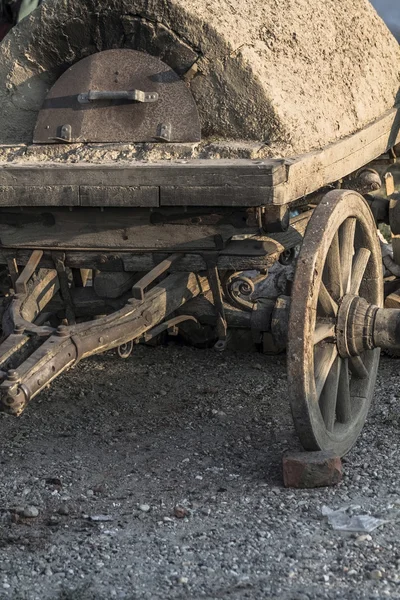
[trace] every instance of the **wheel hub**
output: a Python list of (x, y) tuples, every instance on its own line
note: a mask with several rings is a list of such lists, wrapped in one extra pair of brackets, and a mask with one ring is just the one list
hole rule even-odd
[(355, 295), (347, 294), (343, 298), (340, 304), (337, 316), (336, 333), (337, 346), (339, 355), (343, 358), (348, 358), (360, 355), (367, 350), (370, 350), (377, 347), (374, 341), (374, 327), (377, 313), (380, 309), (376, 306), (368, 303), (365, 299)]

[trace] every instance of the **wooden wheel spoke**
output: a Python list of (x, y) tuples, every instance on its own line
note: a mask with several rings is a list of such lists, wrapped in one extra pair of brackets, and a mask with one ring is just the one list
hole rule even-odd
[(340, 257), (343, 285), (343, 290), (344, 294), (349, 294), (350, 289), (352, 270), (352, 264), (354, 252), (354, 241), (356, 225), (356, 218), (348, 218), (343, 224), (340, 230), (339, 236), (340, 248)]
[(359, 379), (366, 379), (370, 376), (365, 366), (361, 357), (359, 356), (354, 356), (356, 357), (351, 357), (349, 360), (349, 366), (350, 370), (355, 377)]
[(324, 315), (333, 317), (337, 315), (338, 310), (338, 306), (328, 291), (324, 283), (321, 280), (318, 300), (324, 314)]
[(325, 280), (326, 286), (335, 301), (339, 300), (343, 295), (342, 271), (341, 270), (339, 236), (338, 231), (336, 231), (326, 257), (325, 270)]
[(327, 430), (332, 432), (333, 430), (336, 418), (336, 411), (341, 370), (341, 359), (336, 355), (328, 375), (319, 400), (320, 409)]
[(317, 396), (318, 400), (322, 392), (333, 364), (337, 356), (337, 347), (333, 344), (326, 344), (322, 347), (316, 346), (314, 352), (314, 361), (315, 365), (314, 369), (315, 383)]
[(335, 337), (335, 322), (317, 322), (314, 332), (314, 345), (326, 339)]
[(336, 410), (337, 420), (341, 423), (347, 423), (351, 421), (352, 417), (352, 413), (350, 389), (349, 367), (347, 359), (342, 359), (341, 364), (341, 368), (339, 380), (337, 404)]
[(352, 273), (350, 289), (350, 294), (358, 295), (359, 291), (371, 253), (367, 248), (359, 248), (354, 259), (352, 270)]

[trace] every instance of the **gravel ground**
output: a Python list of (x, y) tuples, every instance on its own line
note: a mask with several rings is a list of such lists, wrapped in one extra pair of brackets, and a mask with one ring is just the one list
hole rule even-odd
[[(283, 451), (298, 448), (288, 408), (284, 357), (272, 358), (254, 354), (217, 353), (176, 346), (151, 348), (141, 346), (127, 362), (110, 354), (85, 361), (40, 396), (19, 420), (0, 416), (1, 455), (0, 512), (0, 599), (26, 600), (193, 599), (334, 599), (400, 598), (400, 550), (399, 545), (400, 487), (398, 461), (398, 436), (400, 424), (398, 361), (384, 357), (380, 367), (375, 406), (360, 441), (344, 461), (345, 479), (337, 488), (304, 491), (283, 489), (280, 464)], [(352, 511), (382, 516), (390, 522), (370, 534), (336, 532), (321, 514), (323, 504), (336, 509), (348, 503), (359, 505)]]

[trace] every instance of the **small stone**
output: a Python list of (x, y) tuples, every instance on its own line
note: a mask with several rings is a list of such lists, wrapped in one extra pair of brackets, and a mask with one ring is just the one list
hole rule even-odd
[(60, 488), (62, 487), (62, 482), (60, 478), (58, 477), (48, 477), (50, 478), (46, 478), (45, 481), (46, 485), (53, 486)]
[(87, 490), (86, 494), (89, 498), (90, 497), (94, 496), (94, 491), (92, 489), (88, 489), (90, 490)]
[(53, 515), (51, 515), (49, 519), (49, 525), (55, 525), (59, 523), (60, 522), (57, 516)]
[(61, 515), (65, 516), (69, 515), (69, 509), (67, 505), (61, 505), (58, 510), (58, 514)]
[(182, 506), (176, 505), (174, 508), (174, 516), (179, 519), (184, 518), (187, 516), (189, 516), (190, 512), (187, 508)]
[(143, 504), (139, 505), (139, 510), (143, 512), (148, 513), (151, 509), (150, 505), (146, 504)]
[(365, 534), (358, 536), (355, 541), (357, 542), (355, 543), (361, 543), (366, 541), (370, 541), (372, 540), (372, 536), (368, 534)]
[(195, 478), (195, 479), (200, 481), (203, 480), (203, 476), (199, 475), (198, 474)]
[(342, 479), (342, 468), (341, 459), (332, 452), (303, 452), (294, 454), (287, 453), (283, 457), (283, 478), (285, 487), (302, 488), (311, 488), (331, 486), (338, 484)]
[(211, 412), (212, 416), (221, 418), (223, 419), (227, 417), (227, 415), (224, 411), (215, 409), (212, 409)]
[(373, 569), (375, 570), (371, 571), (369, 575), (370, 579), (375, 580), (377, 580), (382, 579), (383, 575), (382, 571), (378, 569)]
[(33, 506), (26, 506), (23, 512), (23, 516), (26, 518), (35, 518), (39, 516), (39, 511), (37, 507)]
[(180, 584), (187, 584), (188, 582), (188, 578), (186, 577), (180, 577), (178, 581), (179, 581)]
[(9, 589), (11, 587), (9, 583), (5, 582), (2, 584), (2, 587), (5, 589)]
[(173, 519), (171, 517), (165, 516), (163, 518), (163, 522), (168, 523), (173, 522)]

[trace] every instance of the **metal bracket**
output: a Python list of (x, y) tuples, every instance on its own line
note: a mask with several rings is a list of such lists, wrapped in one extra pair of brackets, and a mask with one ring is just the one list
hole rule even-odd
[(52, 139), (56, 141), (67, 142), (72, 142), (72, 128), (70, 124), (65, 124), (59, 127), (60, 134), (54, 138), (50, 138), (48, 139)]
[(158, 139), (161, 141), (165, 141), (170, 142), (172, 138), (172, 128), (170, 123), (160, 123), (158, 126), (157, 130), (156, 139)]
[(222, 293), (222, 288), (217, 265), (218, 253), (210, 253), (202, 255), (207, 267), (207, 274), (211, 292), (213, 297), (214, 304), (217, 315), (217, 324), (216, 328), (217, 330), (218, 340), (213, 348), (218, 351), (223, 351), (226, 349), (227, 341), (227, 324), (223, 302)]
[(199, 325), (198, 320), (194, 316), (188, 315), (180, 315), (164, 322), (157, 326), (156, 326), (144, 334), (143, 339), (146, 342), (152, 340), (165, 331), (169, 331), (171, 329), (177, 331), (172, 333), (172, 335), (176, 335), (178, 333), (177, 328), (178, 325), (183, 322), (191, 321)]
[(118, 100), (142, 103), (151, 103), (156, 102), (159, 98), (159, 94), (155, 92), (146, 92), (135, 89), (130, 91), (97, 91), (91, 90), (86, 93), (82, 93), (77, 96), (78, 102), (82, 104), (86, 104), (99, 101), (109, 101)]
[(74, 325), (76, 321), (75, 318), (75, 314), (72, 297), (69, 285), (68, 278), (64, 262), (65, 256), (63, 253), (52, 252), (52, 257), (58, 276), (60, 286), (60, 290), (61, 296), (65, 303), (66, 317), (69, 325)]

